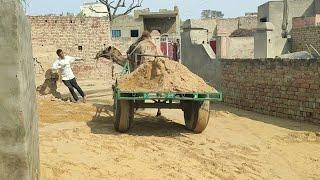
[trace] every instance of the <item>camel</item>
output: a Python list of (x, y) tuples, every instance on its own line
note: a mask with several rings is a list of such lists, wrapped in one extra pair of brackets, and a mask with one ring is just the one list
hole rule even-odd
[[(125, 66), (126, 62), (129, 62), (131, 72), (133, 71), (142, 64), (147, 61), (151, 61), (155, 59), (156, 57), (154, 56), (161, 56), (162, 54), (160, 48), (157, 47), (149, 36), (146, 38), (141, 38), (135, 43), (130, 46), (128, 51), (127, 52), (127, 57), (123, 56), (120, 51), (116, 48), (112, 46), (108, 46), (110, 47), (104, 49), (97, 53), (96, 58), (97, 60), (101, 57), (105, 58), (110, 59), (115, 63), (123, 67)], [(156, 116), (161, 116), (161, 112), (159, 108)], [(148, 55), (150, 56), (136, 56), (139, 55), (143, 55)]]
[(129, 62), (131, 72), (146, 61), (154, 60), (156, 58), (152, 56), (139, 56), (135, 57), (137, 53), (139, 55), (143, 54), (152, 55), (159, 56), (157, 55), (162, 55), (161, 51), (157, 47), (152, 41), (151, 39), (144, 39), (146, 40), (138, 41), (130, 46), (128, 51), (127, 52), (127, 57), (123, 56), (121, 52), (116, 48), (114, 46), (110, 46), (98, 52), (95, 58), (96, 59), (98, 59), (102, 57), (109, 59), (110, 59), (115, 63), (123, 67), (125, 66), (126, 62)]
[(115, 63), (121, 66), (125, 66), (126, 62), (127, 62), (127, 58), (125, 58), (119, 50), (113, 46), (109, 46), (109, 47), (102, 50), (97, 53), (95, 59), (98, 59), (102, 57), (109, 59), (110, 59)]

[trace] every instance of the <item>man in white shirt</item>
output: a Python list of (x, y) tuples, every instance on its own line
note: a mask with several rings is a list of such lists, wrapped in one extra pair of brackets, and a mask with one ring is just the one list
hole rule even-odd
[(57, 52), (56, 52), (59, 58), (54, 62), (52, 69), (55, 70), (61, 69), (62, 71), (62, 73), (61, 74), (63, 83), (67, 86), (75, 101), (78, 102), (79, 100), (78, 96), (77, 95), (74, 90), (74, 88), (76, 89), (83, 98), (83, 101), (85, 104), (86, 100), (86, 96), (82, 90), (79, 86), (73, 73), (71, 67), (71, 63), (80, 59), (69, 56), (65, 56), (63, 51), (60, 49), (58, 49)]

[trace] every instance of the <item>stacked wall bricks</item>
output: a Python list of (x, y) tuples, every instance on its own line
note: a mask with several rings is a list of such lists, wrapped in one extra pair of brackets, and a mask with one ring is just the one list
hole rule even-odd
[(292, 50), (293, 52), (302, 51), (308, 51), (307, 44), (310, 45), (310, 44), (315, 47), (319, 52), (320, 50), (320, 40), (319, 42), (320, 36), (320, 26), (318, 25), (319, 26), (314, 26), (304, 27), (300, 28), (292, 29), (291, 36), (292, 34)]
[(290, 119), (320, 123), (320, 62), (316, 60), (288, 60), (266, 59), (258, 59), (242, 60), (236, 59), (234, 60), (221, 60), (222, 84), (222, 88), (221, 89), (224, 95), (224, 101), (226, 104), (247, 110), (284, 118), (290, 118)]
[(41, 53), (41, 48), (45, 49), (47, 47), (51, 47), (53, 52), (58, 48), (64, 49), (67, 53), (73, 56), (77, 56), (83, 58), (87, 60), (91, 60), (95, 56), (97, 52), (110, 43), (110, 26), (107, 18), (95, 17), (84, 17), (62, 16), (30, 16), (29, 19), (31, 21), (32, 29), (32, 40), (33, 48), (38, 50), (34, 55), (35, 56)]

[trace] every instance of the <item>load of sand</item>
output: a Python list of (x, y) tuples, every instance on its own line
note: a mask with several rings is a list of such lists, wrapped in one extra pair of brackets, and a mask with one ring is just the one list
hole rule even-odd
[(216, 92), (216, 90), (205, 83), (205, 81), (190, 71), (183, 65), (167, 58), (156, 58), (155, 60), (146, 62), (137, 68), (136, 70), (120, 79), (118, 83), (118, 86), (121, 91), (136, 92), (192, 92), (207, 93)]

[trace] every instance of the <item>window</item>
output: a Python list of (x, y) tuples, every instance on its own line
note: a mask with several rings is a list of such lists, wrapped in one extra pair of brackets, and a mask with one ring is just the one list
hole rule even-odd
[(112, 37), (115, 38), (121, 37), (121, 30), (112, 30)]
[(78, 46), (78, 50), (81, 51), (83, 50), (83, 47), (82, 46)]
[(260, 21), (261, 22), (268, 22), (267, 17), (263, 17), (265, 18), (261, 18)]
[(131, 30), (131, 37), (139, 37), (139, 31), (137, 30)]

